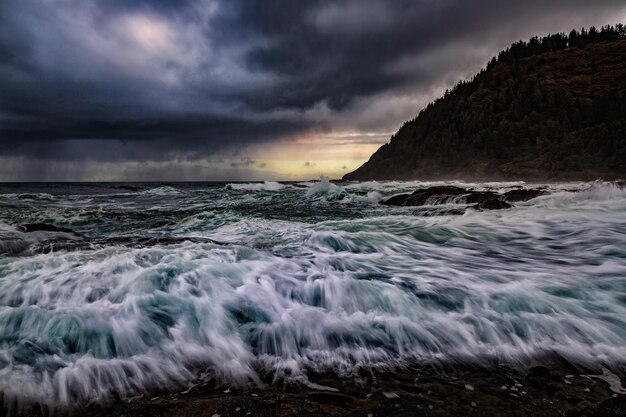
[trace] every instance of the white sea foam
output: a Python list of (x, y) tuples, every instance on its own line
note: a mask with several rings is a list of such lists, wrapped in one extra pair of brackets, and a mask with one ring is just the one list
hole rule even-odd
[(306, 196), (312, 199), (317, 199), (325, 201), (331, 201), (352, 202), (354, 196), (346, 191), (344, 187), (335, 184), (331, 182), (329, 177), (322, 175), (319, 181), (308, 184), (308, 190), (306, 190)]
[(605, 368), (602, 368), (602, 375), (589, 375), (592, 377), (600, 379), (605, 381), (609, 386), (612, 391), (617, 394), (626, 394), (626, 390), (622, 387), (620, 378), (616, 375)]
[[(177, 195), (181, 193), (181, 191), (171, 186), (161, 186), (152, 188), (141, 192), (140, 194), (153, 195), (158, 196), (162, 196)], [(132, 195), (132, 193), (124, 193), (127, 195)]]
[(231, 183), (226, 185), (226, 189), (249, 191), (279, 191), (285, 188), (285, 185), (272, 181), (266, 181), (262, 183)]

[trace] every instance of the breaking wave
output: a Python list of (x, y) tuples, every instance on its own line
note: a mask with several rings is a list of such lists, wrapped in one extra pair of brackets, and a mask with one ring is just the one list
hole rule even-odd
[(262, 183), (231, 183), (226, 185), (226, 189), (245, 191), (279, 191), (285, 188), (285, 185), (281, 184), (277, 182), (270, 181), (266, 181)]

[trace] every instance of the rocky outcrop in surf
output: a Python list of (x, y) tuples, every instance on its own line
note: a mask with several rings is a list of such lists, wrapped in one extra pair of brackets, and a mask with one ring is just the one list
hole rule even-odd
[(84, 250), (107, 246), (122, 246), (132, 248), (142, 248), (180, 244), (188, 242), (198, 244), (204, 243), (222, 245), (226, 244), (210, 238), (197, 236), (132, 236), (91, 237), (79, 233), (69, 228), (46, 223), (26, 223), (12, 226), (18, 233), (0, 240), (0, 254), (14, 256), (26, 253), (48, 253), (62, 250), (69, 251)]
[(463, 214), (468, 208), (479, 210), (496, 210), (512, 208), (514, 202), (524, 202), (548, 193), (543, 189), (515, 189), (503, 193), (487, 190), (478, 190), (447, 185), (445, 186), (434, 186), (417, 190), (409, 194), (399, 194), (383, 200), (379, 203), (384, 205), (395, 206), (414, 207), (452, 205), (459, 207), (453, 207), (428, 209), (417, 212), (416, 214), (429, 216), (438, 215)]
[(80, 234), (68, 228), (56, 226), (51, 224), (43, 223), (29, 223), (25, 224), (20, 224), (17, 229), (25, 233), (29, 233), (41, 231), (46, 232), (52, 232), (72, 234), (72, 235), (81, 236)]

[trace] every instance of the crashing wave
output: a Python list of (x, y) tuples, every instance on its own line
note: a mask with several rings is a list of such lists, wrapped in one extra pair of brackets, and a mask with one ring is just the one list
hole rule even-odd
[[(151, 188), (147, 190), (141, 192), (140, 194), (148, 195), (163, 196), (173, 195), (177, 195), (181, 194), (181, 191), (171, 186), (158, 186), (160, 187)], [(126, 193), (131, 195), (134, 193)]]
[(306, 193), (307, 197), (315, 199), (315, 198), (330, 201), (344, 200), (345, 199), (349, 201), (351, 198), (351, 194), (346, 191), (343, 187), (333, 184), (328, 176), (321, 175), (318, 182), (311, 183)]
[(279, 191), (285, 188), (285, 185), (272, 181), (266, 181), (262, 183), (230, 183), (225, 186), (225, 188), (230, 190), (245, 191)]

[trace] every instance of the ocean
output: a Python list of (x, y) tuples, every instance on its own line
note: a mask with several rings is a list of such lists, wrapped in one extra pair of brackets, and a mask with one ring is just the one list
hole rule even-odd
[[(363, 369), (394, 369), (410, 363), (534, 365), (555, 354), (572, 363), (609, 372), (626, 363), (626, 190), (607, 182), (544, 183), (378, 182), (330, 182), (323, 178), (319, 181), (280, 183), (100, 183), (0, 184), (0, 397), (7, 408), (33, 402), (55, 407), (132, 398), (161, 390), (184, 390), (206, 381), (227, 386), (265, 383), (269, 381), (325, 390), (309, 376), (329, 372), (340, 378), (356, 378)], [(499, 192), (526, 187), (541, 187), (550, 193), (502, 210), (468, 210), (462, 215), (423, 216), (413, 207), (390, 207), (378, 203), (388, 196), (443, 183)], [(462, 199), (434, 203), (463, 207)]]

